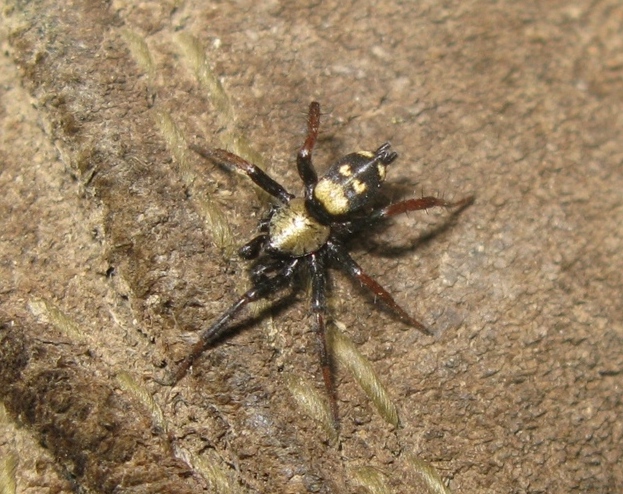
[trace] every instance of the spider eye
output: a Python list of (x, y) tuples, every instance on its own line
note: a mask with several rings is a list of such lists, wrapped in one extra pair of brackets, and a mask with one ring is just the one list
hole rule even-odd
[(391, 151), (389, 143), (385, 143), (374, 153), (362, 151), (346, 155), (333, 165), (323, 177), (318, 181), (313, 191), (314, 198), (324, 209), (328, 213), (333, 216), (342, 216), (356, 211), (366, 206), (378, 190), (385, 179), (387, 165), (396, 160), (397, 154)]

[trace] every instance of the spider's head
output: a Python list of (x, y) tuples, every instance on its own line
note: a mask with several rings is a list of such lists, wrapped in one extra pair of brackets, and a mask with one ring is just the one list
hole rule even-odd
[(324, 214), (330, 217), (343, 217), (360, 210), (369, 204), (385, 179), (387, 166), (397, 158), (397, 154), (392, 151), (389, 143), (385, 143), (373, 153), (362, 151), (346, 155), (335, 163), (324, 176), (319, 179), (313, 190), (312, 199), (316, 206), (320, 208)]

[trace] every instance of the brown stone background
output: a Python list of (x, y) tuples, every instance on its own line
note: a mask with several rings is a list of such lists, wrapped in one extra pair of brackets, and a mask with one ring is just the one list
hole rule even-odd
[[(623, 6), (620, 1), (425, 2), (113, 2), (45, 1), (2, 4), (0, 172), (0, 492), (367, 492), (616, 493), (623, 488), (622, 374), (623, 370)], [(244, 147), (243, 135), (266, 161), (268, 170), (291, 190), (300, 191), (293, 158), (305, 135), (305, 109), (313, 98), (321, 102), (324, 112), (316, 162), (320, 170), (342, 154), (390, 140), (400, 154), (385, 190), (395, 199), (425, 192), (453, 198), (476, 193), (476, 203), (449, 224), (447, 213), (411, 213), (354, 247), (354, 257), (404, 305), (433, 329), (435, 337), (424, 337), (374, 306), (369, 296), (338, 274), (333, 278), (332, 313), (381, 378), (400, 416), (401, 427), (389, 426), (344, 366), (336, 366), (342, 431), (338, 442), (294, 399), (292, 375), (323, 394), (304, 293), (260, 324), (250, 325), (207, 354), (176, 388), (163, 387), (152, 380), (188, 349), (184, 336), (205, 327), (244, 287), (244, 267), (212, 228), (215, 213), (201, 210), (206, 201), (221, 209), (238, 244), (250, 237), (263, 207), (246, 180), (231, 176), (185, 151), (184, 141)], [(189, 45), (208, 60), (195, 72)], [(431, 465), (447, 487), (425, 477)], [(223, 91), (213, 84), (209, 69), (221, 80)]]

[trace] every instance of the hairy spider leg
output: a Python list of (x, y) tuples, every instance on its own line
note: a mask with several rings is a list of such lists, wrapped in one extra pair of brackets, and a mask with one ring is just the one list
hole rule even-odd
[(309, 199), (312, 197), (313, 190), (318, 180), (317, 173), (313, 167), (312, 156), (313, 149), (317, 140), (319, 130), (320, 118), (320, 106), (318, 102), (312, 102), (309, 107), (307, 136), (304, 144), (297, 155), (297, 164), (298, 172), (305, 186), (306, 194), (306, 198)]
[(285, 188), (273, 179), (260, 168), (238, 156), (223, 149), (212, 149), (202, 148), (192, 144), (188, 147), (208, 160), (227, 168), (233, 167), (244, 173), (258, 186), (266, 192), (279, 200), (282, 204), (287, 204), (295, 196), (288, 192)]
[(428, 335), (433, 334), (426, 326), (410, 316), (406, 311), (399, 306), (393, 298), (391, 294), (372, 278), (366, 274), (341, 244), (329, 241), (327, 247), (333, 255), (336, 260), (339, 267), (352, 277), (358, 280), (364, 286), (374, 293), (374, 295), (378, 297), (405, 322)]
[(250, 303), (266, 297), (281, 288), (289, 282), (294, 274), (300, 262), (299, 257), (285, 265), (276, 275), (271, 278), (264, 278), (242, 296), (208, 328), (201, 333), (199, 340), (193, 347), (174, 373), (171, 383), (173, 385), (180, 381), (186, 374), (193, 363), (206, 349), (212, 343), (220, 337), (227, 329), (227, 323), (247, 305)]
[(424, 210), (435, 207), (456, 208), (463, 208), (471, 204), (474, 200), (474, 196), (470, 196), (455, 202), (450, 202), (436, 197), (429, 196), (421, 198), (405, 200), (388, 206), (372, 213), (368, 221), (375, 221), (411, 211)]
[(328, 351), (325, 324), (325, 317), (327, 313), (326, 292), (326, 266), (324, 260), (324, 256), (316, 253), (310, 255), (310, 274), (312, 286), (312, 298), (311, 309), (314, 316), (314, 332), (316, 337), (324, 383), (329, 397), (330, 407), (335, 430), (339, 430), (339, 418), (337, 406), (337, 397), (333, 375), (330, 356)]

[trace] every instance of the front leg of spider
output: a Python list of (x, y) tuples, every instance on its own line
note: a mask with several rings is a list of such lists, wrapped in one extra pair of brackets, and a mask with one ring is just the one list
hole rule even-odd
[[(215, 341), (227, 330), (227, 323), (250, 303), (266, 297), (278, 290), (288, 283), (294, 274), (299, 263), (299, 259), (293, 259), (289, 264), (285, 264), (281, 270), (271, 278), (263, 278), (262, 281), (255, 280), (254, 286), (241, 297), (209, 327), (201, 333), (198, 342), (194, 344), (190, 352), (179, 365), (173, 376), (165, 380), (164, 384), (174, 385), (184, 377), (196, 359)], [(254, 183), (284, 204), (288, 204), (293, 197), (286, 189), (255, 165), (234, 154), (222, 149), (205, 149), (191, 144), (190, 148), (202, 156), (220, 165), (237, 169), (249, 176)], [(268, 234), (261, 234), (243, 246), (240, 250), (240, 256), (245, 259), (253, 259), (258, 257), (268, 239)]]
[(310, 276), (312, 288), (312, 298), (311, 309), (314, 319), (314, 333), (316, 338), (324, 384), (329, 397), (331, 412), (335, 429), (339, 429), (339, 422), (337, 406), (337, 398), (331, 364), (331, 359), (327, 344), (325, 322), (327, 314), (326, 291), (326, 271), (325, 256), (315, 253), (310, 256)]
[(294, 259), (284, 265), (278, 273), (272, 277), (263, 279), (241, 297), (208, 328), (201, 333), (198, 341), (193, 346), (191, 350), (179, 365), (171, 381), (164, 384), (174, 385), (184, 377), (194, 362), (206, 349), (223, 335), (228, 328), (227, 325), (240, 311), (250, 303), (264, 298), (277, 291), (282, 288), (290, 282), (297, 269), (300, 262), (299, 259)]
[(221, 166), (244, 173), (258, 186), (276, 199), (278, 203), (260, 223), (260, 234), (239, 249), (240, 256), (254, 262), (249, 271), (252, 288), (244, 294), (209, 327), (202, 332), (198, 341), (178, 367), (169, 384), (174, 384), (186, 374), (197, 358), (227, 330), (230, 322), (250, 303), (269, 296), (291, 284), (295, 274), (305, 267), (310, 275), (312, 290), (311, 310), (324, 384), (328, 395), (335, 428), (339, 426), (336, 394), (325, 330), (327, 315), (326, 289), (328, 264), (335, 264), (366, 287), (407, 323), (427, 333), (424, 325), (407, 314), (384, 288), (365, 273), (349, 254), (344, 243), (353, 232), (362, 231), (380, 221), (402, 213), (436, 207), (461, 208), (472, 202), (471, 197), (455, 202), (429, 197), (407, 200), (376, 210), (369, 208), (385, 179), (388, 166), (398, 158), (389, 143), (384, 143), (374, 152), (357, 152), (346, 155), (331, 166), (325, 175), (319, 178), (312, 162), (312, 153), (318, 137), (320, 118), (320, 105), (313, 101), (309, 107), (306, 139), (297, 156), (297, 169), (305, 189), (304, 198), (297, 198), (259, 168), (236, 155), (222, 149), (206, 149), (195, 146), (189, 146), (200, 155)]

